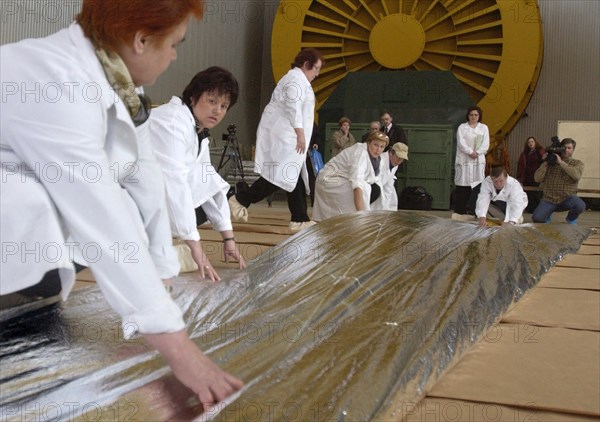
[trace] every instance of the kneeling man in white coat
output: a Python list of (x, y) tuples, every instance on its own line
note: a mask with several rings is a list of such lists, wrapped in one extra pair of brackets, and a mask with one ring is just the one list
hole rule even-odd
[(474, 188), (471, 198), (471, 202), (476, 201), (475, 210), (479, 226), (485, 226), (488, 212), (495, 217), (503, 219), (503, 225), (508, 225), (521, 224), (523, 221), (523, 214), (528, 202), (527, 196), (524, 191), (520, 183), (515, 179), (508, 175), (504, 167), (493, 167), (489, 176), (486, 177), (480, 185)]

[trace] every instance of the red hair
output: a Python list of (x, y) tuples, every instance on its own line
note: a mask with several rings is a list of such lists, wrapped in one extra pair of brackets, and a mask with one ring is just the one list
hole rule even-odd
[(323, 66), (325, 62), (323, 55), (317, 50), (313, 48), (308, 48), (299, 52), (295, 58), (291, 66), (292, 69), (297, 67), (302, 68), (305, 62), (308, 62), (307, 70), (311, 70), (318, 61), (321, 60)]
[(534, 136), (529, 136), (526, 140), (523, 151), (526, 152), (530, 151), (529, 150), (528, 143), (529, 139), (533, 139), (535, 143), (534, 149), (538, 151), (542, 149), (543, 148), (541, 145)]
[(203, 10), (203, 0), (83, 0), (82, 10), (76, 19), (82, 28), (86, 36), (94, 43), (96, 47), (114, 51), (118, 45), (130, 42), (137, 31), (142, 31), (147, 35), (156, 36), (159, 40), (164, 37), (174, 28), (191, 15), (198, 19), (202, 18)]

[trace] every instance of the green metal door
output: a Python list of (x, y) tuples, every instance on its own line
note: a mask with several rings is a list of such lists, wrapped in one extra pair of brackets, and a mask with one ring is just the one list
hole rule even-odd
[(453, 183), (452, 177), (453, 161), (453, 148), (454, 130), (452, 126), (442, 125), (400, 125), (406, 132), (409, 148), (409, 160), (402, 165), (397, 174), (397, 190), (399, 199), (402, 190), (408, 186), (422, 186), (433, 196), (432, 209), (450, 209), (450, 196)]

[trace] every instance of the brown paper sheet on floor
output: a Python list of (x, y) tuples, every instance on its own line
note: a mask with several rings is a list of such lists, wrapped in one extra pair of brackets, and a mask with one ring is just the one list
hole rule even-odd
[[(237, 248), (247, 263), (265, 253), (271, 248), (291, 236), (285, 233), (286, 231), (290, 232), (287, 226), (283, 228), (276, 226), (266, 226), (262, 227), (252, 224), (237, 225), (238, 228), (242, 226), (249, 230), (246, 232), (235, 229), (235, 235)], [(201, 226), (200, 231), (201, 241), (203, 250), (209, 260), (215, 269), (219, 270), (225, 268), (238, 268), (238, 264), (231, 258), (227, 264), (224, 259), (224, 247), (221, 234), (205, 226)], [(174, 240), (174, 245), (178, 254), (182, 274), (197, 271), (197, 266), (192, 258), (190, 250), (181, 240)]]
[(392, 416), (389, 420), (403, 420), (407, 422), (440, 422), (444, 421), (461, 422), (525, 422), (529, 421), (542, 422), (585, 422), (598, 421), (597, 417), (552, 412), (529, 407), (524, 408), (491, 403), (483, 403), (452, 399), (427, 397), (416, 405), (407, 404), (402, 414)]
[(600, 292), (583, 290), (543, 288), (538, 287), (529, 292), (509, 313), (502, 318), (502, 322), (525, 324), (550, 327), (560, 327), (596, 331), (600, 331)]
[(572, 267), (581, 268), (600, 269), (600, 255), (570, 255), (565, 257), (565, 259), (556, 264), (559, 267)]
[[(245, 243), (262, 244), (272, 246), (277, 244), (288, 238), (290, 235), (289, 233), (285, 234), (270, 232), (241, 232), (237, 231), (234, 232), (236, 243)], [(211, 241), (222, 242), (222, 237), (220, 233), (213, 230), (205, 230), (203, 229), (199, 231), (203, 242), (206, 241)]]
[(543, 276), (538, 285), (538, 287), (550, 288), (571, 289), (593, 290), (600, 291), (600, 274), (598, 270), (592, 269), (561, 267), (555, 267), (544, 276)]
[(595, 245), (587, 245), (583, 244), (577, 253), (580, 255), (595, 255), (600, 257), (600, 249)]
[[(482, 342), (443, 377), (426, 398), (414, 406), (405, 408), (397, 420), (414, 421), (523, 421), (530, 420), (556, 422), (598, 420), (600, 388), (599, 348), (600, 310), (600, 273), (596, 267), (600, 251), (597, 232), (586, 239), (576, 255), (569, 255), (543, 276), (537, 287), (531, 290), (502, 317), (502, 324), (489, 331)], [(584, 416), (580, 413), (592, 414), (597, 416)]]
[(522, 326), (517, 324), (499, 324), (495, 329), (490, 329), (479, 343), (457, 363), (455, 367), (440, 380), (429, 393), (429, 397), (437, 397), (542, 409), (559, 412), (588, 415), (600, 415), (600, 364), (598, 360), (600, 343), (600, 333), (596, 332), (558, 328)]

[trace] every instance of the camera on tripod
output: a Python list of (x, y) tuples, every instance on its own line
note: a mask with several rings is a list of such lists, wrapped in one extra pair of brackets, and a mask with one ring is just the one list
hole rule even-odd
[(222, 135), (222, 139), (225, 143), (217, 169), (219, 173), (231, 160), (231, 174), (234, 180), (234, 184), (237, 183), (238, 177), (244, 180), (244, 172), (242, 159), (236, 134), (237, 128), (235, 124), (230, 124), (227, 128), (228, 133)]
[(556, 164), (557, 160), (556, 155), (561, 155), (567, 149), (561, 143), (557, 136), (553, 136), (551, 139), (551, 145), (546, 148), (547, 155), (546, 160), (548, 164), (552, 165)]
[(235, 124), (230, 124), (227, 128), (228, 133), (222, 135), (222, 140), (224, 141), (228, 141), (233, 140), (236, 138), (236, 134), (237, 128)]

